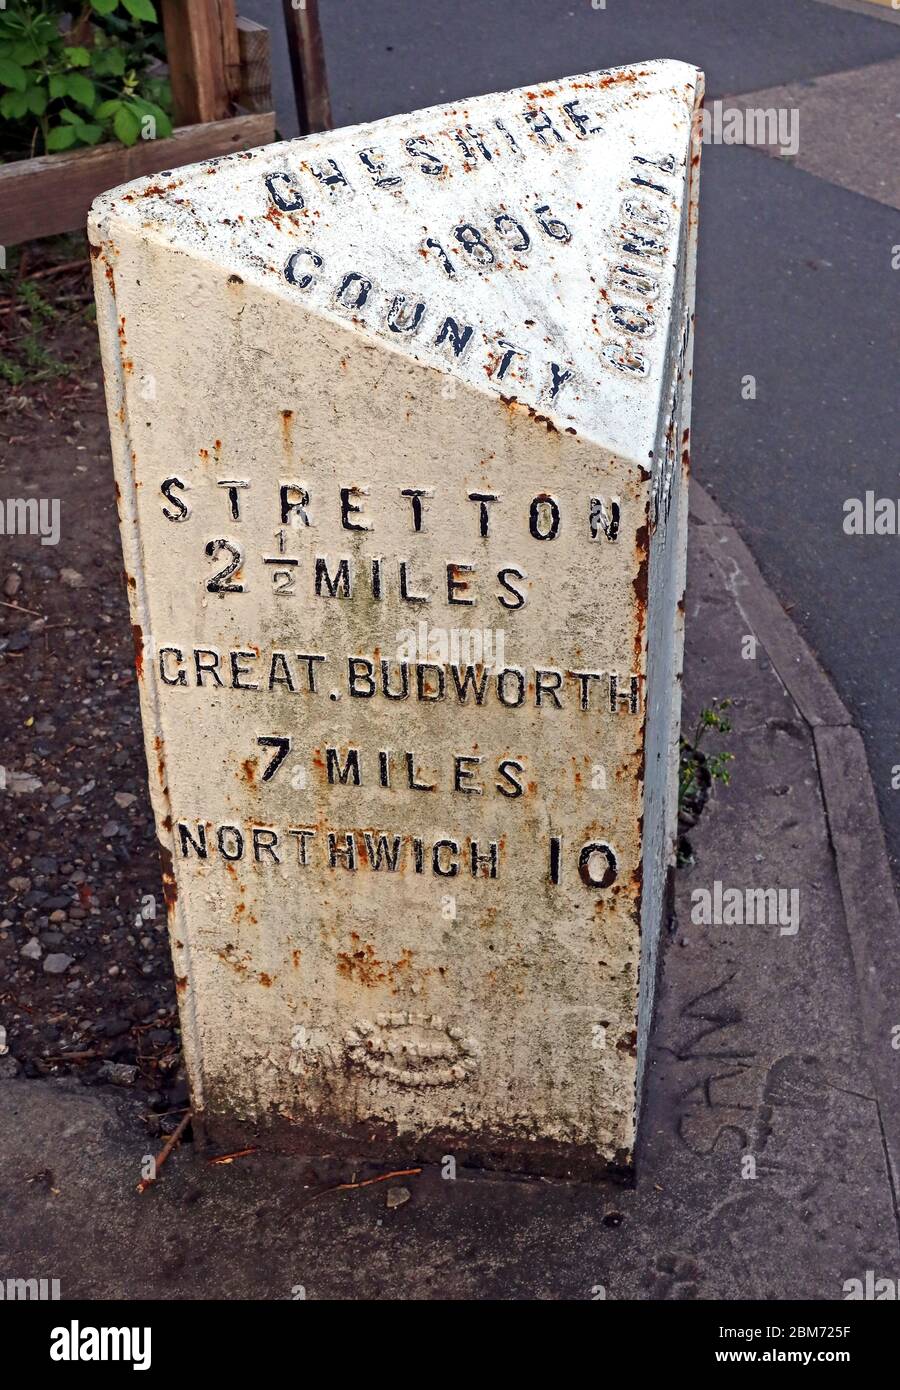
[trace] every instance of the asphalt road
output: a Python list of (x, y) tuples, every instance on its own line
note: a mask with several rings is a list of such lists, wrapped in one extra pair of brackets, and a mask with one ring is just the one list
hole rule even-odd
[[(709, 145), (703, 163), (693, 435), (695, 472), (733, 517), (763, 571), (834, 681), (864, 736), (895, 870), (900, 862), (900, 790), (891, 790), (892, 768), (900, 764), (897, 560), (899, 536), (845, 536), (842, 505), (871, 488), (878, 497), (900, 498), (900, 420), (897, 365), (900, 271), (891, 267), (891, 248), (900, 244), (900, 213), (751, 148)], [(861, 5), (847, 8), (812, 0), (609, 0), (598, 10), (584, 0), (320, 0), (336, 126), (575, 72), (662, 56), (694, 62), (707, 73), (707, 98), (748, 92), (884, 62), (900, 55), (900, 25), (888, 22), (891, 10)], [(281, 5), (250, 0), (241, 11), (272, 26), (280, 123), (286, 136), (293, 133), (287, 58), (277, 30)], [(757, 400), (743, 400), (740, 381), (749, 373), (757, 378)], [(869, 158), (877, 165), (880, 145), (873, 129)]]

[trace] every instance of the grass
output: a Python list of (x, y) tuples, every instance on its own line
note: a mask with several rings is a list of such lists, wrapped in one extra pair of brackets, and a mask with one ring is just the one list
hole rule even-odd
[[(52, 348), (51, 341), (59, 328), (71, 319), (91, 320), (95, 314), (93, 300), (78, 292), (67, 294), (72, 280), (54, 274), (54, 259), (69, 269), (73, 263), (65, 259), (73, 249), (77, 257), (84, 254), (84, 239), (58, 238), (51, 245), (53, 256), (48, 266), (31, 276), (26, 273), (27, 257), (24, 250), (20, 250), (15, 263), (9, 267), (5, 279), (10, 290), (0, 301), (0, 336), (4, 345), (0, 355), (0, 381), (14, 389), (54, 380), (71, 374), (76, 365), (64, 361)], [(74, 302), (79, 306), (72, 311), (65, 307)]]

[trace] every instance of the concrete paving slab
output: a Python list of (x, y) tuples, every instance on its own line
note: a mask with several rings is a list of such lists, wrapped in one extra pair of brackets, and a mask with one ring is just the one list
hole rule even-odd
[(894, 7), (893, 0), (818, 0), (818, 2), (840, 9), (870, 17), (876, 17), (893, 24), (900, 24), (900, 12)]
[[(777, 110), (797, 112), (797, 152), (788, 158), (798, 168), (895, 209), (900, 207), (900, 57), (866, 67), (828, 74), (722, 99), (723, 108), (764, 111)], [(783, 157), (780, 146), (776, 143), (754, 146), (775, 157)]]

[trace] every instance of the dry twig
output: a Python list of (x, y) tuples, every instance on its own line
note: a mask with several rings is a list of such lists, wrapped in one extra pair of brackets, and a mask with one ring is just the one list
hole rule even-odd
[(155, 1161), (155, 1175), (151, 1178), (142, 1179), (136, 1186), (136, 1190), (140, 1195), (157, 1180), (160, 1169), (180, 1139), (192, 1117), (193, 1111), (188, 1108), (176, 1129), (169, 1138)]
[(326, 1188), (310, 1197), (307, 1201), (312, 1201), (322, 1196), (341, 1191), (359, 1189), (396, 1178), (418, 1175), (423, 1171), (420, 1167), (403, 1170), (397, 1170), (358, 1182), (343, 1183), (332, 1187)]

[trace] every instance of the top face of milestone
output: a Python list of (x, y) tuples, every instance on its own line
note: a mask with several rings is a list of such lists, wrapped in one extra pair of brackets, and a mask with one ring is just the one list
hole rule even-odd
[(703, 82), (696, 68), (664, 60), (549, 82), (239, 153), (141, 179), (99, 197), (91, 213), (92, 240), (132, 234), (215, 264), (223, 271), (297, 303), (298, 307), (368, 332), (399, 351), (483, 390), (514, 398), (563, 429), (587, 435), (614, 452), (645, 463), (665, 381), (671, 312), (678, 279), (691, 174), (691, 125)]

